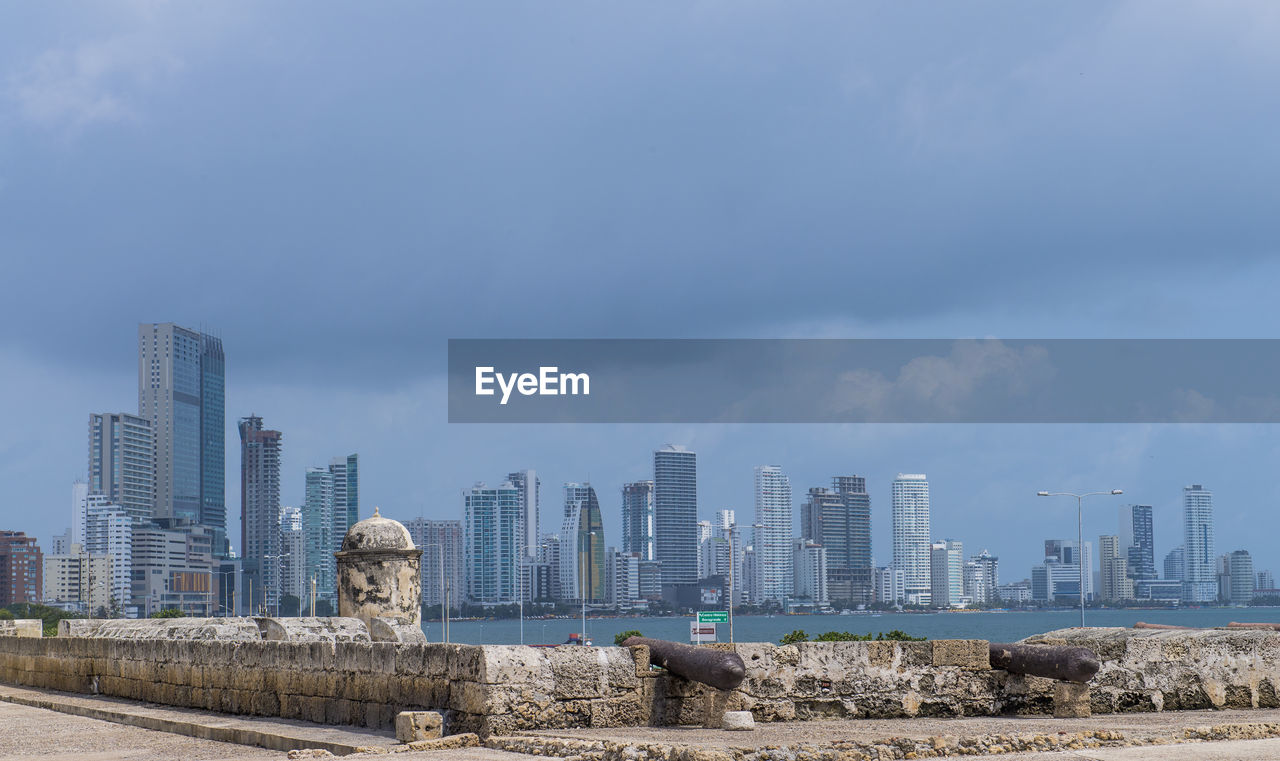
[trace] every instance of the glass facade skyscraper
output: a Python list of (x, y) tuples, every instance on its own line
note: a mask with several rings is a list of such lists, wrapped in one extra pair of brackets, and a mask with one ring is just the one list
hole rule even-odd
[(655, 560), (654, 487), (653, 481), (646, 480), (624, 484), (622, 488), (622, 553), (638, 555), (642, 560)]
[(483, 604), (510, 604), (519, 600), (518, 573), (521, 563), (522, 546), (519, 489), (509, 481), (495, 488), (479, 483), (464, 493), (464, 556), (468, 586), (467, 597), (473, 602)]
[(689, 584), (697, 582), (697, 475), (696, 454), (681, 446), (672, 445), (654, 452), (654, 522), (655, 556), (661, 565), (661, 584)]
[(211, 528), (216, 554), (226, 554), (225, 456), (225, 365), (221, 339), (169, 323), (142, 323), (138, 330), (138, 365), (139, 416), (151, 422), (154, 451), (155, 487), (153, 517), (202, 525)]
[(305, 487), (302, 517), (307, 580), (315, 578), (317, 599), (336, 604), (336, 562), (334, 556), (334, 480), (332, 472), (325, 468), (309, 467), (305, 473)]
[(90, 414), (88, 447), (89, 461), (87, 493), (106, 496), (111, 503), (121, 506), (135, 524), (151, 520), (153, 514), (155, 486), (154, 445), (150, 420), (127, 413)]
[(1135, 580), (1146, 580), (1158, 578), (1154, 556), (1153, 517), (1151, 505), (1125, 505), (1120, 508), (1119, 538), (1120, 542), (1119, 552), (1126, 559), (1128, 578)]
[(829, 594), (832, 600), (857, 604), (872, 603), (872, 587), (871, 507), (864, 476), (835, 476), (832, 489), (810, 488), (801, 515), (801, 537), (822, 545), (826, 551)]
[(562, 596), (567, 599), (600, 604), (608, 599), (605, 539), (601, 513), (596, 493), (589, 483), (565, 483), (564, 488), (564, 513), (561, 534), (560, 574)]

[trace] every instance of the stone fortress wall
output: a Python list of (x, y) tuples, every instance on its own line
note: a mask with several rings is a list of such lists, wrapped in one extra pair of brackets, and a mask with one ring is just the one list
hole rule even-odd
[[(480, 646), (403, 641), (403, 626), (393, 641), (378, 641), (360, 619), (239, 619), (66, 621), (59, 637), (31, 636), (31, 626), (18, 623), (0, 629), (0, 682), (113, 696), (216, 711), (385, 728), (404, 710), (440, 710), (445, 714), (447, 733), (476, 732), (484, 736), (537, 728), (608, 727), (702, 723), (716, 691), (649, 667), (647, 648)], [(751, 711), (758, 721), (856, 717), (872, 718), (1053, 713), (1054, 681), (991, 669), (985, 640), (941, 640), (929, 642), (853, 642), (711, 645), (736, 650), (747, 666), (747, 677), (721, 707)], [(1280, 706), (1280, 633), (1257, 631), (1154, 631), (1119, 629), (1066, 629), (1031, 638), (1029, 642), (1091, 646), (1104, 662), (1088, 696), (1094, 712)]]

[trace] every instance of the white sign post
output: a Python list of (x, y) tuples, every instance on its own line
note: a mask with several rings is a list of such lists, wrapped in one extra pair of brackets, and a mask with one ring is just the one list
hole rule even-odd
[(695, 644), (701, 644), (708, 638), (712, 641), (716, 641), (716, 624), (712, 623), (706, 623), (690, 622), (690, 633), (691, 641)]

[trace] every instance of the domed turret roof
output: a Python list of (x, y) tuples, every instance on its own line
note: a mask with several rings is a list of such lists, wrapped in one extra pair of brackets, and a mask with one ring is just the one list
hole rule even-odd
[(374, 515), (353, 525), (348, 531), (342, 542), (342, 551), (379, 550), (413, 550), (415, 547), (410, 534), (406, 527), (397, 521), (380, 516), (376, 507)]

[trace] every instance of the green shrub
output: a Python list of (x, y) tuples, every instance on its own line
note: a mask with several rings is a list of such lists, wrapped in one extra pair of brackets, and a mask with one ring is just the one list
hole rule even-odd
[(781, 637), (780, 642), (783, 645), (787, 645), (809, 641), (807, 633), (803, 630), (797, 629)]
[(167, 608), (153, 612), (149, 617), (158, 619), (169, 618), (179, 618), (186, 617), (186, 614), (181, 610), (174, 608)]
[(642, 637), (643, 635), (639, 630), (626, 630), (615, 635), (614, 640), (615, 645), (622, 646), (625, 641), (626, 640), (631, 637)]
[[(849, 632), (830, 631), (815, 636), (811, 641), (820, 642), (859, 641), (926, 641), (926, 637), (914, 637), (896, 629), (889, 632), (880, 632), (874, 635), (870, 633), (863, 635), (854, 634)], [(780, 642), (784, 645), (810, 641), (807, 633), (802, 630), (795, 630), (781, 638)]]

